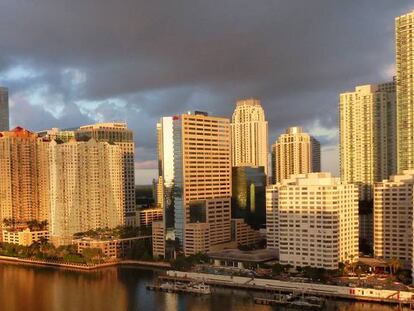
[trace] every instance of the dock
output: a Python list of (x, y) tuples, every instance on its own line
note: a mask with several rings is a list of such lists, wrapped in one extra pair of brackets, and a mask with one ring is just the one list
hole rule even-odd
[(306, 310), (318, 310), (322, 309), (325, 303), (325, 299), (321, 298), (305, 296), (294, 295), (290, 295), (275, 294), (267, 298), (261, 297), (255, 297), (254, 300), (255, 304), (268, 305), (272, 306), (277, 305), (287, 306), (297, 308), (306, 308)]
[(158, 291), (170, 293), (181, 293), (195, 295), (207, 295), (211, 294), (210, 286), (203, 283), (197, 282), (187, 282), (170, 281), (159, 284), (146, 285), (147, 290)]
[[(166, 275), (159, 277), (163, 280), (186, 282), (202, 281), (206, 284), (211, 286), (232, 288), (264, 292), (268, 294), (284, 293), (298, 295), (304, 292), (308, 295), (330, 299), (343, 299), (368, 302), (377, 303), (414, 307), (414, 292), (377, 289), (369, 288), (361, 288), (311, 283), (293, 282), (268, 279), (254, 278), (235, 276), (210, 274), (206, 273), (182, 272), (169, 270)], [(257, 301), (263, 302), (262, 299)]]

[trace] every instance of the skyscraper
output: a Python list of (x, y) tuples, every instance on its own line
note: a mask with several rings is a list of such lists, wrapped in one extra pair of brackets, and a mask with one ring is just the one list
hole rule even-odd
[(338, 269), (338, 263), (348, 261), (352, 262), (358, 259), (358, 199), (357, 187), (352, 184), (342, 183), (339, 178), (333, 178), (330, 173), (310, 173), (308, 174), (294, 175), (289, 179), (284, 179), (280, 183), (268, 187), (266, 195), (267, 227), (267, 247), (279, 250), (279, 259), (281, 264), (290, 264), (296, 267), (308, 266), (329, 269)]
[(77, 140), (88, 140), (92, 138), (99, 142), (108, 142), (120, 146), (123, 154), (123, 168), (122, 172), (123, 180), (123, 196), (124, 194), (123, 202), (125, 214), (124, 220), (126, 225), (134, 225), (136, 217), (135, 202), (135, 177), (134, 160), (135, 146), (133, 138), (133, 132), (127, 128), (127, 124), (120, 122), (115, 122), (111, 123), (99, 123), (91, 125), (82, 126), (77, 130), (75, 132), (75, 136)]
[(124, 206), (123, 167), (124, 153), (121, 146), (107, 142), (98, 142), (92, 138), (86, 142), (73, 139), (66, 143), (50, 142), (49, 151), (50, 186), (50, 234), (54, 242), (58, 244), (66, 243), (71, 240), (73, 234), (99, 228), (112, 228), (124, 224)]
[(3, 87), (0, 87), (0, 132), (3, 131), (9, 131), (9, 112), (8, 93), (8, 89)]
[(292, 175), (309, 173), (312, 172), (319, 172), (321, 164), (320, 153), (320, 145), (318, 141), (307, 133), (305, 133), (301, 127), (291, 127), (286, 130), (286, 133), (281, 135), (272, 147), (272, 153), (274, 164), (273, 182), (276, 183), (288, 178)]
[(32, 220), (47, 221), (48, 213), (48, 198), (43, 195), (47, 192), (48, 175), (41, 157), (45, 155), (44, 154), (41, 141), (38, 141), (37, 135), (20, 127), (17, 127), (11, 131), (0, 132), (0, 227), (5, 219), (11, 219), (20, 224), (24, 224)]
[(157, 125), (157, 140), (158, 162), (158, 189), (160, 205), (163, 209), (164, 215), (163, 221), (165, 222), (165, 227), (167, 232), (172, 232), (174, 229), (174, 204), (173, 197), (174, 175), (174, 159), (173, 117), (162, 117)]
[(412, 63), (414, 56), (414, 35), (413, 31), (414, 23), (414, 10), (410, 13), (397, 17), (395, 22), (396, 44), (396, 57), (397, 101), (397, 143), (398, 171), (414, 169), (414, 94), (414, 70)]
[(232, 147), (232, 166), (263, 166), (266, 174), (268, 174), (268, 124), (266, 120), (264, 111), (259, 100), (255, 99), (247, 99), (238, 101), (232, 117), (231, 129)]
[[(183, 236), (189, 237), (185, 231), (187, 224), (208, 223), (209, 237), (208, 243), (200, 243), (207, 246), (203, 251), (208, 251), (211, 246), (231, 241), (231, 165), (230, 124), (229, 119), (209, 116), (205, 113), (197, 112), (173, 117), (174, 149), (174, 201), (175, 223), (175, 236), (184, 246), (184, 253), (189, 254), (196, 252)], [(199, 232), (200, 228), (195, 228), (194, 225), (189, 225), (189, 232)], [(208, 226), (203, 226), (201, 230), (206, 231)]]
[(340, 94), (340, 171), (342, 180), (349, 183), (354, 183), (359, 186), (360, 201), (371, 201), (374, 182), (387, 178), (396, 172), (395, 135), (396, 131), (395, 100), (395, 81), (377, 85), (369, 85), (357, 86), (354, 91), (347, 92)]
[[(164, 185), (164, 228), (156, 227), (153, 233), (156, 245), (165, 245), (162, 241), (158, 241), (162, 231), (166, 235), (167, 241), (172, 239), (177, 242), (186, 255), (207, 251), (231, 240), (231, 158), (230, 135), (230, 123), (228, 119), (210, 116), (202, 112), (189, 113), (176, 116), (162, 118), (157, 126), (158, 138), (159, 165), (160, 173), (159, 179)], [(156, 254), (161, 255), (159, 249)]]
[(387, 260), (395, 258), (406, 264), (411, 265), (413, 256), (413, 201), (414, 170), (407, 170), (398, 175), (391, 176), (391, 177), (375, 184), (374, 191), (374, 256)]

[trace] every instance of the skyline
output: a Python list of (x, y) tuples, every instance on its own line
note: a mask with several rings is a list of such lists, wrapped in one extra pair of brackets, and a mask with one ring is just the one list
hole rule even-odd
[[(135, 135), (136, 149), (137, 184), (147, 184), (156, 174), (155, 126), (160, 117), (182, 113), (188, 110), (206, 110), (213, 115), (231, 117), (237, 99), (255, 97), (261, 100), (269, 123), (269, 145), (289, 126), (301, 126), (322, 142), (322, 170), (338, 175), (338, 111), (339, 93), (351, 89), (356, 85), (390, 81), (394, 70), (394, 18), (414, 8), (404, 1), (380, 1), (373, 7), (368, 4), (355, 2), (336, 4), (319, 1), (311, 4), (298, 1), (287, 4), (267, 2), (260, 6), (245, 2), (226, 1), (220, 9), (205, 3), (194, 3), (189, 10), (184, 1), (166, 9), (165, 3), (137, 4), (131, 1), (121, 8), (112, 7), (109, 3), (102, 4), (99, 13), (92, 12), (93, 4), (75, 4), (64, 11), (62, 4), (51, 3), (46, 7), (37, 2), (22, 6), (11, 1), (0, 5), (0, 17), (8, 26), (4, 33), (9, 43), (0, 58), (0, 85), (10, 88), (11, 127), (19, 125), (34, 131), (52, 127), (71, 127), (103, 121), (126, 120)], [(159, 14), (162, 23), (156, 24), (151, 17), (144, 17)], [(42, 25), (47, 22), (49, 26), (44, 37)], [(353, 12), (352, 21), (342, 12)], [(129, 17), (126, 21), (120, 20), (127, 12)], [(110, 14), (113, 22), (105, 24)], [(17, 20), (24, 22), (14, 27)], [(305, 27), (310, 23), (312, 30)], [(150, 175), (143, 181), (144, 174)], [(295, 13), (297, 18), (289, 18)]]
[[(10, 295), (39, 311), (46, 309), (168, 309), (241, 309), (230, 298), (236, 298), (245, 310), (298, 308), (324, 310), (338, 310), (374, 308), (414, 308), (414, 3), (403, 0), (349, 1), (264, 0), (255, 3), (247, 0), (224, 0), (217, 4), (203, 1), (82, 0), (36, 0), (26, 1), (6, 0), (0, 7), (0, 128), (0, 267), (1, 275), (15, 274), (11, 281), (0, 276), (0, 295)], [(127, 305), (115, 306), (116, 290), (108, 295), (110, 301), (81, 284), (81, 274), (96, 281), (87, 285), (93, 288), (120, 282), (126, 288)], [(58, 296), (24, 296), (25, 289), (45, 288), (41, 282), (53, 283)], [(18, 311), (23, 307), (6, 299), (2, 306), (10, 311)], [(71, 279), (77, 279), (77, 288), (68, 286)], [(27, 270), (21, 277), (17, 269)]]

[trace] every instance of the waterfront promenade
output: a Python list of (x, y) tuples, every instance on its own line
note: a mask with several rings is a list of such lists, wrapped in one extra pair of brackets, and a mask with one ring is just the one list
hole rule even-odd
[(378, 289), (338, 286), (313, 283), (291, 282), (268, 279), (255, 278), (235, 276), (221, 275), (202, 273), (183, 272), (168, 270), (166, 278), (178, 279), (184, 281), (202, 281), (209, 285), (215, 286), (272, 292), (306, 293), (306, 294), (331, 298), (336, 298), (349, 299), (370, 302), (374, 302), (394, 304), (401, 304), (414, 306), (414, 292), (408, 291), (401, 291)]
[(102, 263), (96, 264), (85, 264), (79, 263), (61, 262), (49, 260), (42, 260), (27, 258), (21, 258), (4, 256), (0, 256), (0, 262), (2, 261), (12, 263), (26, 265), (44, 266), (60, 268), (65, 268), (77, 270), (90, 271), (108, 267), (113, 266), (128, 265), (145, 267), (152, 268), (156, 268), (167, 269), (171, 268), (170, 263), (160, 262), (145, 261), (133, 260), (114, 260)]

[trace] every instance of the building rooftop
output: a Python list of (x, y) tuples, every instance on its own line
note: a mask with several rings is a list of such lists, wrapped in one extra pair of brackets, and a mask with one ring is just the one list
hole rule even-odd
[(207, 255), (213, 259), (226, 260), (260, 263), (278, 259), (278, 251), (271, 249), (263, 249), (247, 251), (243, 251), (238, 249), (227, 249), (222, 251), (210, 252)]
[(37, 135), (33, 133), (22, 127), (18, 126), (13, 129), (9, 131), (5, 131), (0, 133), (0, 137), (14, 137), (12, 138), (18, 137), (23, 138), (27, 138), (31, 137), (32, 138), (36, 138), (37, 136)]
[(106, 123), (99, 123), (81, 126), (80, 127), (79, 129), (81, 130), (104, 129), (127, 129), (127, 123), (125, 122), (110, 122)]

